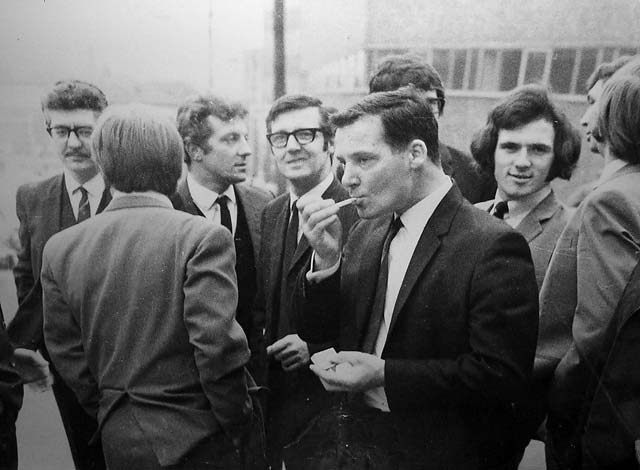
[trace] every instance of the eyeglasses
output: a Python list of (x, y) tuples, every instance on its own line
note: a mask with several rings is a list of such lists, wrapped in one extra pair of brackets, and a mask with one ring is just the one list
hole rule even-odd
[(52, 127), (47, 127), (47, 131), (51, 137), (57, 140), (63, 141), (69, 138), (70, 133), (74, 133), (78, 139), (88, 139), (92, 136), (93, 128), (88, 126), (71, 127), (63, 126), (54, 126)]
[(322, 130), (318, 128), (304, 128), (302, 129), (297, 129), (291, 132), (280, 132), (268, 134), (266, 136), (272, 147), (279, 148), (284, 148), (287, 146), (290, 136), (293, 136), (299, 145), (305, 145), (314, 141), (317, 132)]

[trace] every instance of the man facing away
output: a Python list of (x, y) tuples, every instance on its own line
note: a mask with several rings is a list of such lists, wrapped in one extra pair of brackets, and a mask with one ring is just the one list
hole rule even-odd
[[(262, 218), (262, 239), (259, 282), (256, 303), (256, 317), (264, 318), (266, 329), (265, 335), (267, 360), (266, 376), (260, 380), (269, 387), (267, 438), (272, 468), (281, 469), (284, 447), (296, 439), (317, 413), (328, 405), (328, 395), (308, 368), (310, 355), (328, 346), (303, 341), (298, 334), (292, 302), (297, 276), (309, 261), (312, 250), (299, 225), (298, 200), (302, 195), (314, 195), (319, 198), (341, 201), (348, 197), (347, 192), (332, 173), (330, 155), (333, 149), (333, 134), (329, 122), (327, 110), (317, 98), (304, 95), (288, 95), (278, 99), (272, 106), (266, 118), (267, 136), (278, 169), (288, 182), (288, 191), (267, 205)], [(340, 216), (345, 227), (349, 227), (356, 218), (354, 208), (345, 208)], [(286, 462), (288, 470), (294, 468), (293, 462)]]
[[(63, 165), (62, 173), (40, 182), (19, 186), (16, 197), (16, 211), (20, 223), (19, 230), (20, 247), (14, 272), (19, 307), (16, 314), (8, 327), (8, 334), (14, 347), (17, 364), (24, 376), (30, 376), (37, 380), (39, 371), (27, 366), (21, 367), (22, 362), (34, 360), (29, 350), (38, 350), (48, 359), (43, 339), (42, 292), (40, 277), (43, 246), (52, 235), (87, 219), (102, 211), (112, 198), (91, 156), (90, 137), (98, 117), (108, 103), (102, 91), (92, 84), (76, 80), (58, 82), (42, 97), (42, 107), (46, 128), (56, 152)], [(52, 387), (69, 443), (75, 467), (79, 469), (96, 469), (105, 468), (99, 444), (89, 444), (98, 427), (95, 420), (87, 415), (53, 367), (54, 382)]]
[(602, 173), (594, 188), (581, 203), (557, 242), (541, 292), (540, 334), (533, 373), (539, 382), (548, 384), (549, 416), (547, 422), (547, 460), (549, 468), (580, 468), (582, 456), (581, 440), (584, 422), (580, 420), (585, 408), (590, 405), (589, 381), (604, 362), (611, 345), (607, 341), (607, 333), (616, 319), (614, 315), (638, 261), (640, 248), (640, 162), (638, 148), (638, 116), (636, 109), (640, 102), (640, 66), (631, 74), (623, 67), (606, 83), (599, 103), (596, 124), (592, 129), (592, 136), (598, 143), (598, 149), (604, 160)]
[(333, 202), (310, 198), (301, 201), (304, 232), (314, 250), (313, 270), (302, 277), (298, 293), (301, 304), (298, 321), (301, 338), (316, 342), (338, 340), (340, 351), (327, 367), (310, 366), (329, 391), (344, 392), (344, 412), (338, 415), (338, 445), (317, 451), (310, 459), (327, 463), (327, 455), (335, 459), (323, 468), (424, 469), (517, 468), (519, 457), (517, 443), (512, 434), (514, 404), (521, 398), (530, 376), (537, 329), (537, 293), (531, 256), (524, 237), (486, 213), (470, 205), (442, 169), (438, 157), (437, 121), (425, 96), (413, 87), (372, 94), (332, 119), (336, 127), (336, 156), (345, 163), (344, 183), (362, 219), (353, 226), (344, 246), (342, 240), (343, 229), (335, 214), (340, 210)]
[(174, 207), (194, 215), (203, 216), (226, 227), (232, 233), (236, 255), (236, 268), (239, 296), (236, 317), (246, 334), (252, 353), (250, 372), (259, 376), (259, 371), (255, 370), (257, 353), (264, 348), (262, 332), (264, 325), (253, 325), (252, 308), (256, 290), (257, 263), (261, 237), (260, 219), (263, 208), (274, 197), (264, 190), (245, 184), (251, 151), (248, 140), (247, 110), (238, 103), (229, 103), (218, 97), (210, 95), (200, 95), (185, 101), (179, 108), (177, 114), (177, 126), (184, 143), (185, 159), (188, 170), (186, 178), (179, 183), (177, 191), (171, 198)]
[(568, 221), (570, 213), (556, 197), (549, 183), (556, 177), (569, 180), (580, 156), (580, 137), (567, 118), (552, 102), (547, 91), (539, 85), (527, 85), (516, 90), (489, 112), (486, 125), (476, 134), (471, 145), (472, 155), (485, 172), (494, 174), (497, 185), (497, 191), (494, 199), (476, 204), (480, 208), (488, 211), (522, 233), (528, 243), (532, 253), (538, 286), (540, 288), (557, 240)]
[[(410, 84), (425, 92), (429, 100), (431, 111), (439, 122), (442, 117), (445, 105), (445, 90), (441, 79), (435, 68), (413, 53), (385, 58), (374, 73), (369, 83), (369, 92), (392, 91)], [(484, 201), (490, 198), (495, 194), (496, 184), (490, 173), (484, 173), (478, 170), (473, 160), (466, 154), (452, 147), (446, 145), (439, 141), (439, 152), (441, 165), (445, 173), (453, 178), (464, 197), (472, 203)]]
[(97, 124), (92, 139), (93, 151), (106, 181), (112, 188), (114, 199), (102, 214), (52, 237), (43, 252), (44, 336), (51, 359), (84, 408), (100, 422), (100, 435), (108, 468), (160, 469), (241, 468), (239, 448), (252, 414), (244, 367), (249, 359), (247, 340), (235, 318), (237, 295), (232, 239), (228, 230), (205, 219), (174, 210), (168, 198), (174, 192), (182, 169), (183, 145), (175, 126), (145, 107), (131, 105), (106, 111)]

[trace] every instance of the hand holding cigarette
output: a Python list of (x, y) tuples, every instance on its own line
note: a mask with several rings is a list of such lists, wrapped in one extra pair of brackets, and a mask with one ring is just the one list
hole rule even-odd
[(310, 245), (315, 250), (315, 264), (314, 269), (321, 270), (332, 267), (339, 261), (342, 247), (342, 226), (337, 214), (341, 208), (354, 202), (352, 198), (338, 203), (331, 199), (323, 199), (317, 196), (302, 196), (297, 203), (302, 222), (302, 229)]

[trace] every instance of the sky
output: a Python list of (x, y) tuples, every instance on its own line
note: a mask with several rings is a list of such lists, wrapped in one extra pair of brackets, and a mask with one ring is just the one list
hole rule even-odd
[(272, 2), (268, 0), (3, 0), (0, 15), (0, 82), (47, 83), (66, 77), (83, 77), (88, 80), (108, 73), (110, 77), (140, 81), (184, 81), (197, 89), (208, 88), (209, 74), (207, 57), (209, 53), (208, 19), (210, 7), (212, 12), (213, 72), (213, 90), (235, 95), (242, 82), (239, 77), (243, 70), (243, 51), (262, 47), (264, 40), (265, 10), (270, 9)]

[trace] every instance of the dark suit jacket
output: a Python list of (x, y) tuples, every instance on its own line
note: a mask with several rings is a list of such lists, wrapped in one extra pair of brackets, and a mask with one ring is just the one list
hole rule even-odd
[[(553, 191), (531, 211), (524, 218), (515, 229), (524, 236), (529, 245), (535, 269), (538, 288), (540, 290), (554, 249), (559, 238), (570, 217), (574, 211), (564, 207), (557, 199)], [(493, 205), (494, 199), (476, 204), (478, 208), (489, 211)]]
[[(595, 364), (605, 362), (604, 339), (619, 301), (637, 263), (640, 244), (640, 165), (630, 165), (619, 170), (597, 186), (581, 204), (558, 240), (540, 295), (541, 308), (539, 336), (534, 373), (539, 383), (550, 383), (548, 433), (554, 444), (553, 448), (560, 454), (573, 455), (571, 448), (575, 442), (580, 412), (585, 403), (585, 394), (590, 376), (588, 372)], [(566, 457), (557, 455), (562, 461)]]
[(15, 422), (22, 403), (23, 394), (22, 381), (18, 373), (11, 364), (12, 362), (11, 358), (13, 353), (5, 328), (4, 319), (1, 307), (0, 308), (0, 468), (5, 469), (17, 469), (18, 462), (17, 457), (16, 435)]
[[(252, 310), (257, 280), (258, 258), (261, 242), (261, 232), (260, 223), (262, 212), (269, 201), (273, 200), (273, 195), (267, 191), (244, 184), (233, 185), (238, 202), (242, 208), (249, 231), (253, 253), (242, 253), (237, 238), (239, 231), (237, 227), (235, 244), (236, 252), (236, 271), (238, 275), (238, 284), (239, 292), (248, 298), (239, 298), (236, 318), (245, 331), (252, 354), (250, 369), (252, 374), (256, 374), (257, 355), (264, 348), (263, 337), (264, 323), (255, 324)], [(204, 216), (195, 203), (190, 192), (185, 178), (178, 185), (176, 193), (170, 198), (174, 208), (195, 215)], [(237, 263), (241, 260), (245, 262), (250, 260), (253, 265), (248, 272), (255, 272), (252, 279), (242, 276), (243, 270)], [(247, 293), (252, 293), (249, 299)], [(242, 213), (238, 210), (238, 216)], [(255, 336), (252, 332), (256, 332)]]
[(446, 145), (441, 142), (439, 144), (439, 153), (443, 171), (454, 179), (462, 194), (469, 202), (474, 203), (488, 200), (494, 198), (496, 191), (496, 184), (494, 176), (481, 171), (473, 159), (468, 155), (452, 147)]
[(149, 197), (129, 195), (112, 201), (103, 213), (53, 236), (46, 245), (43, 256), (42, 282), (44, 298), (44, 332), (46, 345), (56, 368), (82, 404), (103, 426), (114, 409), (125, 407), (137, 422), (162, 465), (175, 464), (199, 443), (212, 436), (236, 438), (245, 432), (251, 412), (244, 367), (250, 357), (246, 339), (234, 316), (237, 298), (232, 241), (227, 230), (204, 219), (174, 210), (171, 205)]
[(585, 424), (581, 440), (581, 459), (583, 468), (592, 469), (638, 469), (640, 448), (640, 412), (640, 368), (636, 367), (640, 353), (640, 263), (635, 269), (615, 312), (604, 342), (605, 362), (596, 364), (592, 371), (587, 401), (583, 407), (580, 421)]
[[(64, 181), (64, 175), (60, 174), (39, 182), (23, 185), (18, 188), (16, 196), (16, 211), (20, 223), (19, 230), (20, 248), (17, 258), (17, 263), (13, 270), (17, 290), (18, 302), (18, 309), (8, 328), (9, 337), (16, 348), (40, 349), (43, 345), (42, 326), (42, 290), (40, 280), (40, 273), (42, 261), (42, 251), (48, 239), (54, 234), (72, 225), (76, 222), (69, 223), (63, 219), (63, 212), (67, 210), (72, 211)], [(106, 188), (97, 211), (101, 212), (111, 200), (110, 191)]]
[[(266, 324), (265, 341), (267, 345), (277, 340), (278, 318), (281, 302), (285, 303), (289, 318), (296, 320), (291, 309), (298, 274), (309, 264), (312, 252), (306, 237), (301, 237), (287, 275), (287, 298), (280, 298), (284, 242), (289, 219), (289, 194), (283, 194), (267, 205), (262, 217), (262, 242), (258, 292), (255, 305), (255, 317), (265, 319), (257, 322)], [(285, 419), (278, 431), (292, 439), (326, 403), (328, 398), (314, 374), (305, 368), (296, 371), (286, 372), (282, 371), (279, 364), (269, 364), (265, 356), (262, 356), (264, 374), (259, 380), (274, 391), (269, 398), (270, 407), (267, 412), (273, 417), (273, 413), (284, 413), (291, 418)], [(346, 190), (335, 178), (322, 197), (339, 201), (349, 198)], [(357, 218), (355, 209), (351, 206), (340, 210), (339, 216), (343, 224), (345, 238), (349, 228)], [(324, 342), (309, 344), (310, 354), (330, 346)]]
[[(513, 458), (516, 447), (510, 428), (513, 423), (512, 404), (522, 396), (530, 376), (537, 330), (538, 308), (534, 271), (528, 247), (522, 236), (485, 212), (471, 206), (454, 186), (440, 203), (426, 226), (415, 250), (397, 298), (382, 356), (385, 361), (385, 389), (398, 440), (413, 458), (435, 468), (488, 468)], [(359, 221), (353, 228), (343, 251), (341, 273), (317, 284), (302, 283), (300, 333), (308, 341), (326, 341), (338, 335), (341, 350), (361, 350), (374, 298), (383, 242), (391, 218), (383, 218)]]

